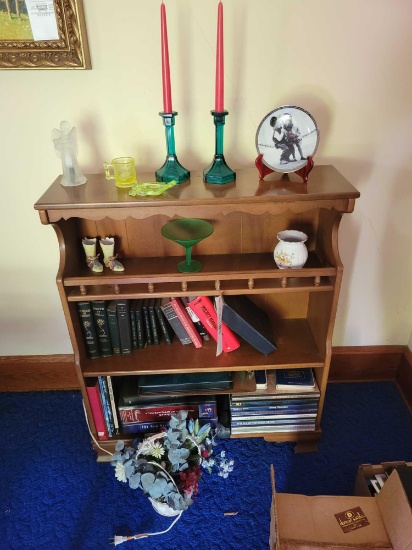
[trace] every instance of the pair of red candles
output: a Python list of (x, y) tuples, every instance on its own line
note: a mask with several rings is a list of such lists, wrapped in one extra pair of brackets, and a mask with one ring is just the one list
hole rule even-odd
[[(223, 46), (223, 4), (219, 1), (218, 8), (217, 37), (216, 66), (215, 97), (215, 112), (224, 112), (224, 69)], [(170, 73), (167, 30), (166, 13), (164, 2), (161, 3), (161, 39), (162, 61), (163, 106), (164, 113), (172, 113), (171, 85), (170, 80)]]

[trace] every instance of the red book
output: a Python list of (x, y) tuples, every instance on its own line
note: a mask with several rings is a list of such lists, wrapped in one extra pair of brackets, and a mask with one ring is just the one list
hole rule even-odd
[(97, 379), (91, 380), (86, 380), (86, 388), (93, 417), (98, 439), (101, 440), (108, 440), (108, 434), (104, 416), (103, 409), (101, 401), (99, 389), (99, 385)]
[[(201, 296), (190, 302), (190, 306), (215, 341), (217, 341), (217, 315), (212, 302), (207, 296)], [(240, 345), (239, 339), (236, 336), (226, 324), (222, 322), (222, 348), (224, 352), (230, 352), (236, 350)]]
[(200, 335), (197, 331), (185, 307), (180, 299), (171, 298), (170, 303), (176, 315), (183, 325), (186, 331), (196, 348), (202, 347), (203, 343), (202, 339)]
[(130, 407), (127, 409), (119, 409), (120, 418), (122, 423), (140, 422), (157, 421), (170, 420), (172, 415), (181, 410), (185, 410), (188, 411), (188, 418), (197, 419), (199, 416), (199, 407), (196, 405), (181, 404), (183, 405), (178, 405), (148, 408), (147, 409)]

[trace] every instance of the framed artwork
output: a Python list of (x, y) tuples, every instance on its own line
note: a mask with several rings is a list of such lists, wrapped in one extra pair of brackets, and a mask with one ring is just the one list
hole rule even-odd
[(258, 153), (263, 155), (262, 160), (263, 164), (274, 171), (286, 173), (295, 172), (306, 165), (308, 156), (313, 157), (318, 146), (319, 138), (319, 132), (314, 118), (302, 108), (294, 106), (282, 106), (272, 111), (264, 117), (259, 126), (256, 135), (256, 146)]
[(0, 69), (91, 69), (91, 64), (86, 31), (82, 0), (0, 0)]

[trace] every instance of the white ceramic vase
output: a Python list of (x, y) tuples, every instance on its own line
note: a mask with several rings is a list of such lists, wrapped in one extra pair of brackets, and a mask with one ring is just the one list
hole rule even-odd
[(294, 230), (285, 230), (278, 233), (277, 237), (279, 241), (274, 250), (274, 258), (277, 265), (280, 269), (299, 269), (303, 267), (307, 260), (308, 256), (308, 252), (305, 243), (308, 238), (306, 234), (302, 232)]

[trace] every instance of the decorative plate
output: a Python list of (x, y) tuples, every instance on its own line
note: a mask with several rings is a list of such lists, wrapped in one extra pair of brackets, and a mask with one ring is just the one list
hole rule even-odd
[(306, 165), (308, 156), (313, 157), (318, 146), (319, 138), (319, 131), (313, 117), (302, 108), (294, 106), (282, 106), (272, 111), (261, 121), (256, 134), (256, 146), (258, 153), (263, 155), (262, 162), (269, 168), (277, 172), (294, 172)]

